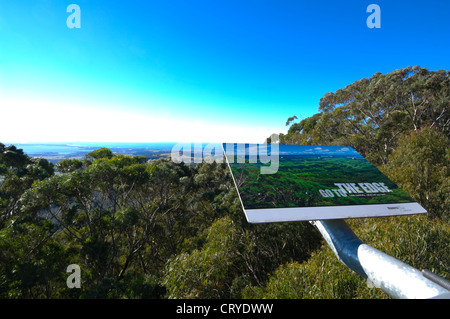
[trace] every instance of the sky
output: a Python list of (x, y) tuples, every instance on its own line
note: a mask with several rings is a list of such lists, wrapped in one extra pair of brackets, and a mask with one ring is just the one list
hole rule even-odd
[[(264, 0), (121, 1), (91, 0), (0, 0), (0, 142), (17, 143), (60, 142), (240, 142), (253, 143), (262, 142), (273, 133), (287, 133), (286, 120), (295, 114), (299, 120), (317, 113), (320, 99), (326, 92), (333, 92), (355, 81), (372, 76), (376, 72), (386, 73), (415, 64), (430, 70), (450, 69), (450, 0), (411, 1), (361, 0), (336, 1)], [(371, 3), (380, 7), (381, 28), (368, 28), (367, 19), (372, 13), (366, 10)], [(69, 28), (67, 22), (73, 11), (66, 12), (70, 4), (78, 4), (80, 28)]]

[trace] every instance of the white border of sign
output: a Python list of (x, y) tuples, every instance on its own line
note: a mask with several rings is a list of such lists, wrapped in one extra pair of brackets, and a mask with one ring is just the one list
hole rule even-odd
[(338, 219), (357, 218), (374, 217), (381, 217), (401, 215), (417, 214), (426, 213), (426, 210), (422, 206), (415, 202), (408, 203), (388, 204), (355, 205), (341, 206), (327, 206), (307, 207), (252, 209), (247, 209), (243, 206), (248, 223), (255, 223), (286, 222), (293, 221), (308, 221), (315, 220)]

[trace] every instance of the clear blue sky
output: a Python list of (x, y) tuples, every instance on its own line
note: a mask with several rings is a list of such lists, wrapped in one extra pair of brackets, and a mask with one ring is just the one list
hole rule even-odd
[[(294, 114), (303, 119), (317, 112), (319, 99), (325, 94), (378, 72), (385, 73), (415, 64), (433, 70), (450, 68), (450, 0), (410, 1), (361, 0), (341, 1), (302, 1), (226, 0), (184, 1), (19, 0), (11, 1), (1, 0), (0, 6), (0, 142), (95, 141), (142, 142), (172, 141), (235, 142), (261, 142), (272, 133), (286, 132), (286, 119)], [(78, 4), (81, 10), (81, 29), (69, 29), (66, 24), (67, 16), (66, 7), (72, 3)], [(381, 29), (368, 29), (366, 7), (373, 2), (381, 7)]]

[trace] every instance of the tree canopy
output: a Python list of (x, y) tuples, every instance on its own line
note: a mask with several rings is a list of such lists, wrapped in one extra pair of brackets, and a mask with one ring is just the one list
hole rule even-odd
[[(146, 162), (143, 156), (114, 155), (110, 150), (102, 149), (87, 155), (84, 160), (64, 160), (56, 164), (57, 174), (51, 163), (42, 159), (29, 159), (22, 161), (7, 159), (2, 161), (4, 179), (0, 184), (1, 197), (0, 258), (0, 297), (7, 298), (148, 298), (183, 297), (228, 298), (239, 295), (245, 284), (263, 282), (269, 272), (275, 269), (276, 265), (294, 258), (303, 261), (320, 242), (319, 236), (310, 225), (301, 224), (270, 227), (266, 229), (247, 225), (227, 166), (223, 163), (202, 163), (192, 166), (162, 158)], [(82, 284), (80, 289), (68, 289), (65, 268), (70, 264), (80, 265)], [(206, 275), (199, 283), (197, 267)], [(186, 270), (193, 276), (183, 275)], [(185, 291), (179, 287), (191, 287)]]
[(450, 73), (444, 70), (432, 71), (415, 66), (397, 70), (387, 74), (376, 73), (372, 77), (362, 79), (334, 92), (327, 93), (320, 99), (318, 113), (299, 122), (291, 124), (296, 117), (289, 118), (286, 124), (290, 126), (287, 134), (280, 137), (282, 143), (293, 144), (305, 144), (340, 145), (351, 146), (376, 164), (386, 164), (402, 133), (410, 131), (417, 131), (424, 127), (434, 128), (443, 135), (450, 136)]

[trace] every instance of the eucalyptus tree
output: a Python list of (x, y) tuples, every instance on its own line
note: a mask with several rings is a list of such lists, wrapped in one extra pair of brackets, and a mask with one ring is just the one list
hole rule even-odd
[(282, 143), (341, 145), (352, 146), (375, 164), (386, 164), (389, 156), (397, 144), (399, 138), (405, 131), (417, 131), (424, 127), (432, 127), (448, 136), (450, 132), (450, 73), (444, 70), (432, 71), (415, 66), (396, 70), (386, 74), (376, 73), (369, 78), (363, 78), (333, 92), (326, 93), (319, 101), (319, 113), (302, 120), (298, 123), (292, 123), (295, 117), (289, 118), (287, 124), (291, 124), (287, 134), (281, 137)]

